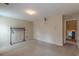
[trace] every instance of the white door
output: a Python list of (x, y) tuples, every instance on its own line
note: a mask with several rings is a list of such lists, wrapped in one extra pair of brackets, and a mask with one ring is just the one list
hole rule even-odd
[(77, 20), (77, 47), (79, 50), (79, 20)]

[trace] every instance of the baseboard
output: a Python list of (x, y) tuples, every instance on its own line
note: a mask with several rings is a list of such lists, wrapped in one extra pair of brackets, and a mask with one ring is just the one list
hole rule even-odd
[(46, 43), (55, 45), (59, 46), (63, 46), (63, 44), (59, 44), (51, 42), (44, 41), (44, 40), (35, 39), (33, 40), (38, 40)]

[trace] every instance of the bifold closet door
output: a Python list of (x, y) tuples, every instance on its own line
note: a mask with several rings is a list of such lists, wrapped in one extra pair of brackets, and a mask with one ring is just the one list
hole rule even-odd
[(11, 38), (12, 45), (13, 43), (17, 43), (23, 41), (24, 41), (25, 37), (24, 39), (24, 33), (25, 31), (21, 29), (12, 29)]

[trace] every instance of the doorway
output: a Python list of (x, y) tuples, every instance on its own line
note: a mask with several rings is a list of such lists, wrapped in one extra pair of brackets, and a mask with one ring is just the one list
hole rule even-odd
[(64, 23), (65, 23), (64, 26), (65, 24), (64, 30), (65, 28), (64, 34), (65, 34), (64, 38), (65, 36), (64, 41), (64, 46), (69, 47), (77, 47), (77, 41), (76, 37), (77, 33), (76, 35), (77, 29), (77, 20), (65, 20)]

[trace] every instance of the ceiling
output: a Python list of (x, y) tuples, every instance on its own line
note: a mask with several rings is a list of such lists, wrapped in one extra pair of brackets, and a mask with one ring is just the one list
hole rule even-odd
[[(48, 17), (54, 15), (67, 15), (77, 13), (79, 12), (79, 4), (77, 3), (68, 3), (70, 4), (66, 3), (61, 3), (63, 4), (59, 3), (34, 3), (36, 4), (32, 3), (11, 3), (8, 5), (6, 5), (2, 3), (1, 5), (0, 3), (0, 15), (5, 16), (11, 17), (19, 19), (32, 21), (38, 19), (45, 18), (43, 17)], [(37, 12), (35, 15), (30, 15), (25, 12), (27, 10), (29, 9), (33, 10)]]

